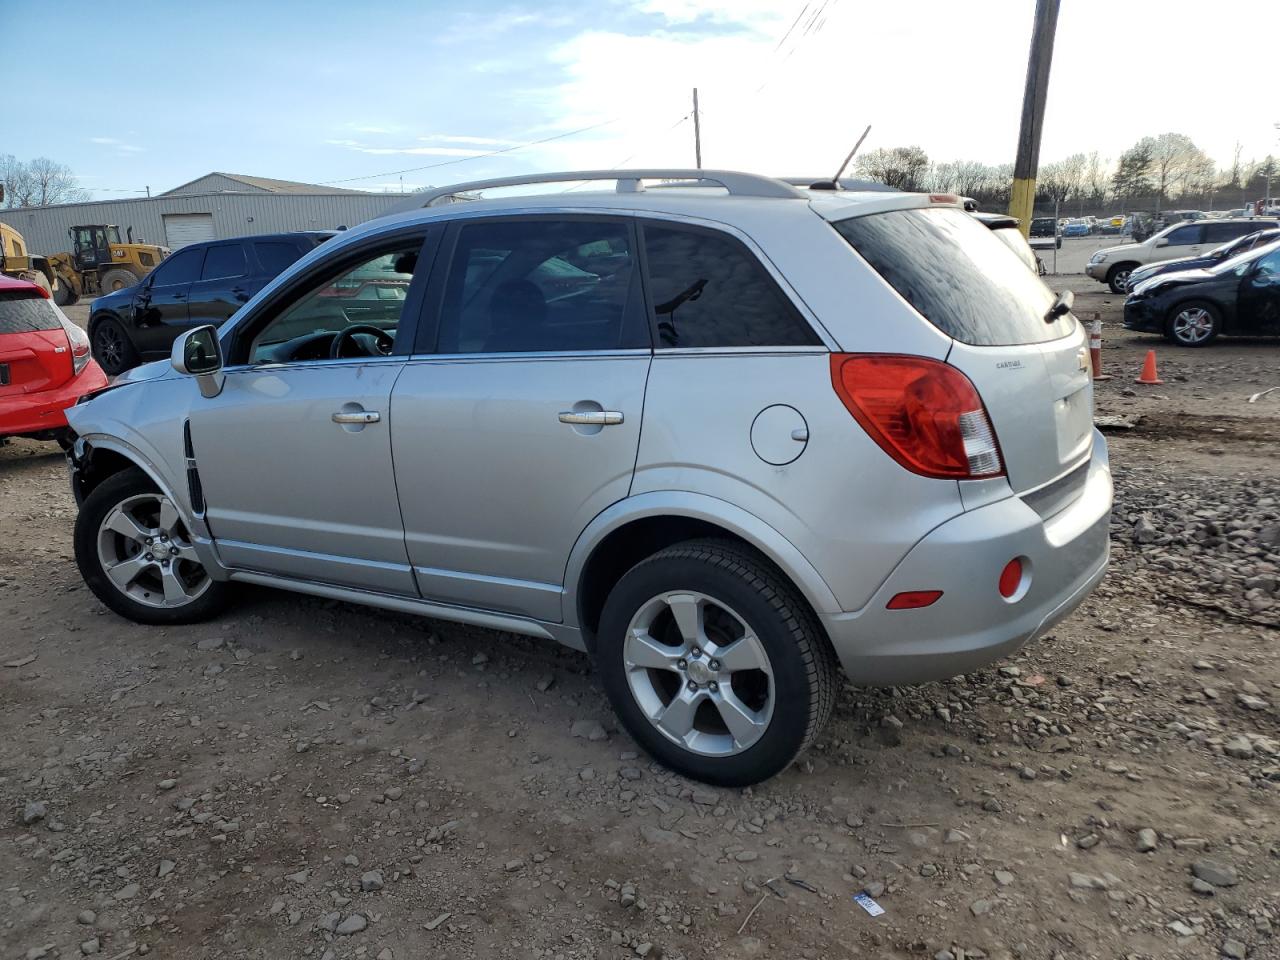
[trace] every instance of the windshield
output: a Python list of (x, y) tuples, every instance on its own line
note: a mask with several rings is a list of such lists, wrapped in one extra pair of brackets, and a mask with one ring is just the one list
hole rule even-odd
[(110, 226), (106, 228), (107, 237), (109, 242), (117, 244), (121, 243), (121, 239), (119, 229), (117, 226)]
[(1265, 255), (1280, 248), (1280, 241), (1274, 241), (1267, 245), (1242, 252), (1226, 259), (1210, 268), (1207, 271), (1218, 276), (1248, 265)]
[(964, 343), (982, 346), (1026, 344), (1055, 340), (1074, 332), (1075, 320), (1070, 313), (1047, 323), (1044, 319), (1056, 298), (1034, 272), (986, 227), (958, 209), (937, 207), (872, 214), (836, 222), (833, 226), (901, 296), (940, 331)]

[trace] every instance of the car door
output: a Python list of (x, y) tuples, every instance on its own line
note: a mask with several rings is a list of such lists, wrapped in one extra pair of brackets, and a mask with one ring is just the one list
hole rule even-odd
[(245, 303), (258, 290), (251, 286), (244, 241), (233, 240), (207, 246), (200, 278), (192, 283), (189, 294), (189, 325), (194, 326), (208, 323), (220, 325)]
[(189, 324), (189, 295), (192, 283), (200, 277), (206, 248), (202, 245), (182, 249), (167, 258), (136, 288), (131, 319), (135, 334), (133, 338), (136, 348), (143, 354), (167, 353), (173, 341)]
[(1235, 329), (1231, 332), (1246, 334), (1250, 333), (1271, 334), (1280, 333), (1280, 247), (1262, 255), (1241, 280), (1238, 294)]
[(1204, 225), (1196, 223), (1188, 223), (1176, 227), (1162, 238), (1165, 242), (1161, 244), (1158, 240), (1155, 260), (1161, 260), (1197, 256), (1206, 248), (1204, 244)]
[(549, 216), (466, 220), (450, 228), (437, 262), (449, 265), (431, 284), (433, 329), (424, 325), (423, 338), (393, 390), (391, 434), (407, 552), (424, 598), (559, 622), (565, 565), (574, 542), (593, 517), (628, 494), (637, 452), (651, 347), (644, 311), (633, 226), (626, 218)]
[[(391, 389), (403, 368), (416, 323), (422, 278), (415, 271), (423, 236), (420, 231), (343, 253), (314, 266), (224, 335), (228, 361), (223, 389), (217, 397), (194, 399), (190, 416), (192, 449), (206, 503), (206, 519), (222, 560), (230, 566), (293, 578), (410, 596), (418, 594), (406, 554), (390, 448)], [(348, 308), (352, 276), (380, 278), (383, 310), (375, 327), (356, 328)]]

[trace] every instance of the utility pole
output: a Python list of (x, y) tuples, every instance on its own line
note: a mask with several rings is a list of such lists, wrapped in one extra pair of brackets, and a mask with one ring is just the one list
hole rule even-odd
[(146, 194), (147, 198), (151, 198), (151, 194), (149, 185), (147, 185), (145, 189), (146, 189)]
[(1020, 221), (1019, 229), (1025, 237), (1029, 235), (1030, 220), (1033, 214), (1039, 152), (1054, 40), (1060, 0), (1037, 0), (1033, 32), (1027, 71), (1023, 105), (1009, 212)]
[(695, 153), (696, 169), (702, 169), (701, 154), (700, 125), (700, 119), (698, 95), (698, 90), (695, 86), (693, 89), (693, 112), (695, 143)]

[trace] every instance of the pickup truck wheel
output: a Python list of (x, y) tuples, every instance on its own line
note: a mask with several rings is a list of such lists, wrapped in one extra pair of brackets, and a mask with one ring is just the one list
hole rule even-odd
[(74, 533), (76, 562), (87, 585), (104, 604), (124, 618), (147, 624), (181, 624), (206, 620), (225, 607), (229, 586), (210, 577), (192, 546), (191, 536), (174, 504), (156, 488), (141, 470), (130, 469), (110, 477), (90, 493), (77, 516)]
[(91, 324), (91, 347), (94, 358), (109, 376), (116, 376), (138, 364), (140, 357), (120, 324), (115, 320), (108, 317), (99, 320)]
[(1110, 289), (1114, 294), (1123, 295), (1127, 293), (1126, 286), (1129, 276), (1136, 265), (1132, 263), (1121, 263), (1113, 266), (1107, 274), (1107, 282)]
[(630, 570), (611, 591), (602, 614), (596, 654), (605, 689), (624, 726), (658, 760), (685, 776), (721, 786), (742, 786), (760, 782), (784, 770), (816, 737), (830, 716), (837, 684), (833, 650), (811, 611), (789, 582), (762, 556), (729, 541), (701, 540), (679, 544), (653, 555)]

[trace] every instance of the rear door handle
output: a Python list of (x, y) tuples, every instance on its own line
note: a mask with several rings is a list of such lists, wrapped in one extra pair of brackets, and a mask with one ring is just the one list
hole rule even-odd
[(624, 414), (619, 411), (586, 411), (582, 412), (564, 411), (559, 413), (559, 422), (576, 425), (595, 425), (599, 426), (620, 424), (624, 422)]
[(380, 413), (373, 411), (361, 411), (357, 412), (335, 412), (332, 416), (332, 422), (340, 424), (362, 424), (375, 423), (380, 421)]

